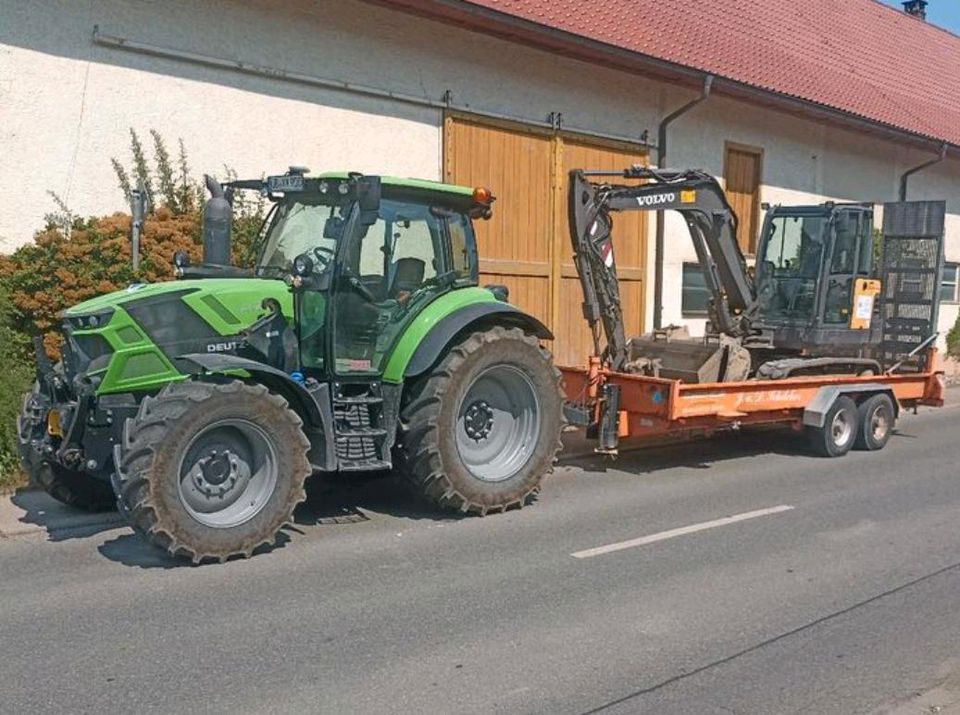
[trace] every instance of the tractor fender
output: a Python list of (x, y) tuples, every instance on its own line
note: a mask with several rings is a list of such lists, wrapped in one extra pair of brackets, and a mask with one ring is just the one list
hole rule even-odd
[(235, 370), (242, 370), (248, 373), (259, 383), (285, 398), (292, 409), (301, 416), (307, 429), (312, 431), (321, 430), (325, 447), (323, 459), (327, 469), (333, 469), (336, 462), (334, 434), (328, 383), (319, 383), (316, 390), (309, 390), (301, 383), (283, 371), (268, 365), (234, 355), (223, 353), (196, 353), (182, 355), (177, 358), (199, 367), (203, 373), (220, 374)]
[(862, 399), (880, 393), (887, 394), (893, 402), (896, 417), (898, 417), (900, 408), (899, 403), (891, 387), (880, 383), (857, 383), (859, 384), (836, 385), (827, 385), (819, 388), (812, 401), (805, 407), (803, 415), (803, 425), (813, 427), (820, 428), (824, 426), (827, 413), (838, 397), (842, 395), (850, 396), (859, 403)]
[(488, 322), (518, 327), (544, 340), (553, 340), (553, 334), (541, 321), (510, 304), (497, 301), (488, 301), (467, 305), (449, 314), (436, 323), (422, 340), (406, 365), (403, 374), (405, 378), (414, 377), (424, 373), (433, 365), (453, 339), (461, 332), (475, 325)]

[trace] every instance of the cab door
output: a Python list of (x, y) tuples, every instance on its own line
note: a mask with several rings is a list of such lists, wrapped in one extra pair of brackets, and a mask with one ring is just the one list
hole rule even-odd
[(341, 249), (332, 302), (332, 361), (334, 372), (339, 376), (375, 376), (381, 373), (396, 340), (415, 315), (438, 295), (450, 288), (445, 260), (447, 240), (447, 219), (444, 212), (426, 203), (383, 198), (380, 202), (376, 221), (368, 225), (358, 225)]
[(832, 242), (830, 258), (826, 265), (826, 273), (824, 284), (822, 320), (825, 327), (850, 327), (854, 306), (854, 288), (857, 278), (868, 278), (872, 272), (873, 254), (872, 211), (864, 207), (838, 207), (832, 221), (831, 234)]

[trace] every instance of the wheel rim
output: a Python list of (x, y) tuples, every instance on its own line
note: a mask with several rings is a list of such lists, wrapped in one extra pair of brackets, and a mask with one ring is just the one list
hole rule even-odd
[(890, 427), (890, 421), (883, 407), (879, 407), (873, 411), (870, 421), (870, 428), (872, 437), (875, 441), (880, 442), (886, 437)]
[(526, 374), (513, 366), (501, 365), (489, 368), (476, 377), (467, 390), (459, 409), (456, 428), (456, 443), (461, 460), (471, 475), (485, 482), (499, 482), (509, 479), (525, 466), (535, 451), (540, 432), (540, 405), (535, 388)]
[(228, 528), (240, 525), (254, 518), (270, 500), (278, 480), (278, 458), (272, 442), (258, 425), (243, 419), (230, 419), (216, 422), (206, 427), (191, 440), (180, 461), (178, 473), (180, 500), (187, 512), (200, 523), (215, 528)]
[(836, 413), (831, 424), (831, 434), (834, 444), (839, 447), (843, 446), (851, 439), (853, 432), (853, 423), (846, 411), (841, 409)]

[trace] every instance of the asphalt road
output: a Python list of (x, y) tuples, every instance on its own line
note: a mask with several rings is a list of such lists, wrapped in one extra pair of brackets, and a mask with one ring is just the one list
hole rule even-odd
[[(960, 408), (907, 416), (886, 450), (827, 460), (809, 457), (792, 437), (757, 433), (633, 454), (614, 463), (592, 460), (558, 468), (535, 507), (485, 519), (448, 520), (423, 511), (389, 479), (347, 486), (317, 484), (285, 546), (251, 560), (199, 567), (178, 566), (163, 559), (122, 528), (97, 526), (0, 540), (0, 712), (539, 713), (832, 713), (911, 712), (918, 694), (930, 691), (960, 700), (960, 616)], [(642, 544), (576, 559), (572, 554), (652, 535)], [(688, 533), (686, 527), (759, 510), (772, 511)], [(46, 512), (33, 506), (27, 518), (43, 524)]]

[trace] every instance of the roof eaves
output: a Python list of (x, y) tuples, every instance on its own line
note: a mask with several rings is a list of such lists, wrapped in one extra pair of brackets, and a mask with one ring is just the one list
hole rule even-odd
[(888, 138), (928, 148), (946, 146), (956, 155), (960, 155), (960, 145), (938, 137), (913, 131), (841, 109), (757, 85), (747, 83), (706, 70), (673, 62), (613, 45), (561, 29), (472, 3), (468, 0), (364, 0), (369, 3), (402, 10), (426, 18), (459, 26), (503, 39), (533, 43), (539, 48), (595, 63), (602, 61), (605, 65), (631, 72), (642, 70), (646, 74), (673, 81), (677, 81), (693, 90), (699, 89), (707, 75), (714, 74), (714, 92), (792, 111), (801, 111), (836, 124), (851, 125)]

